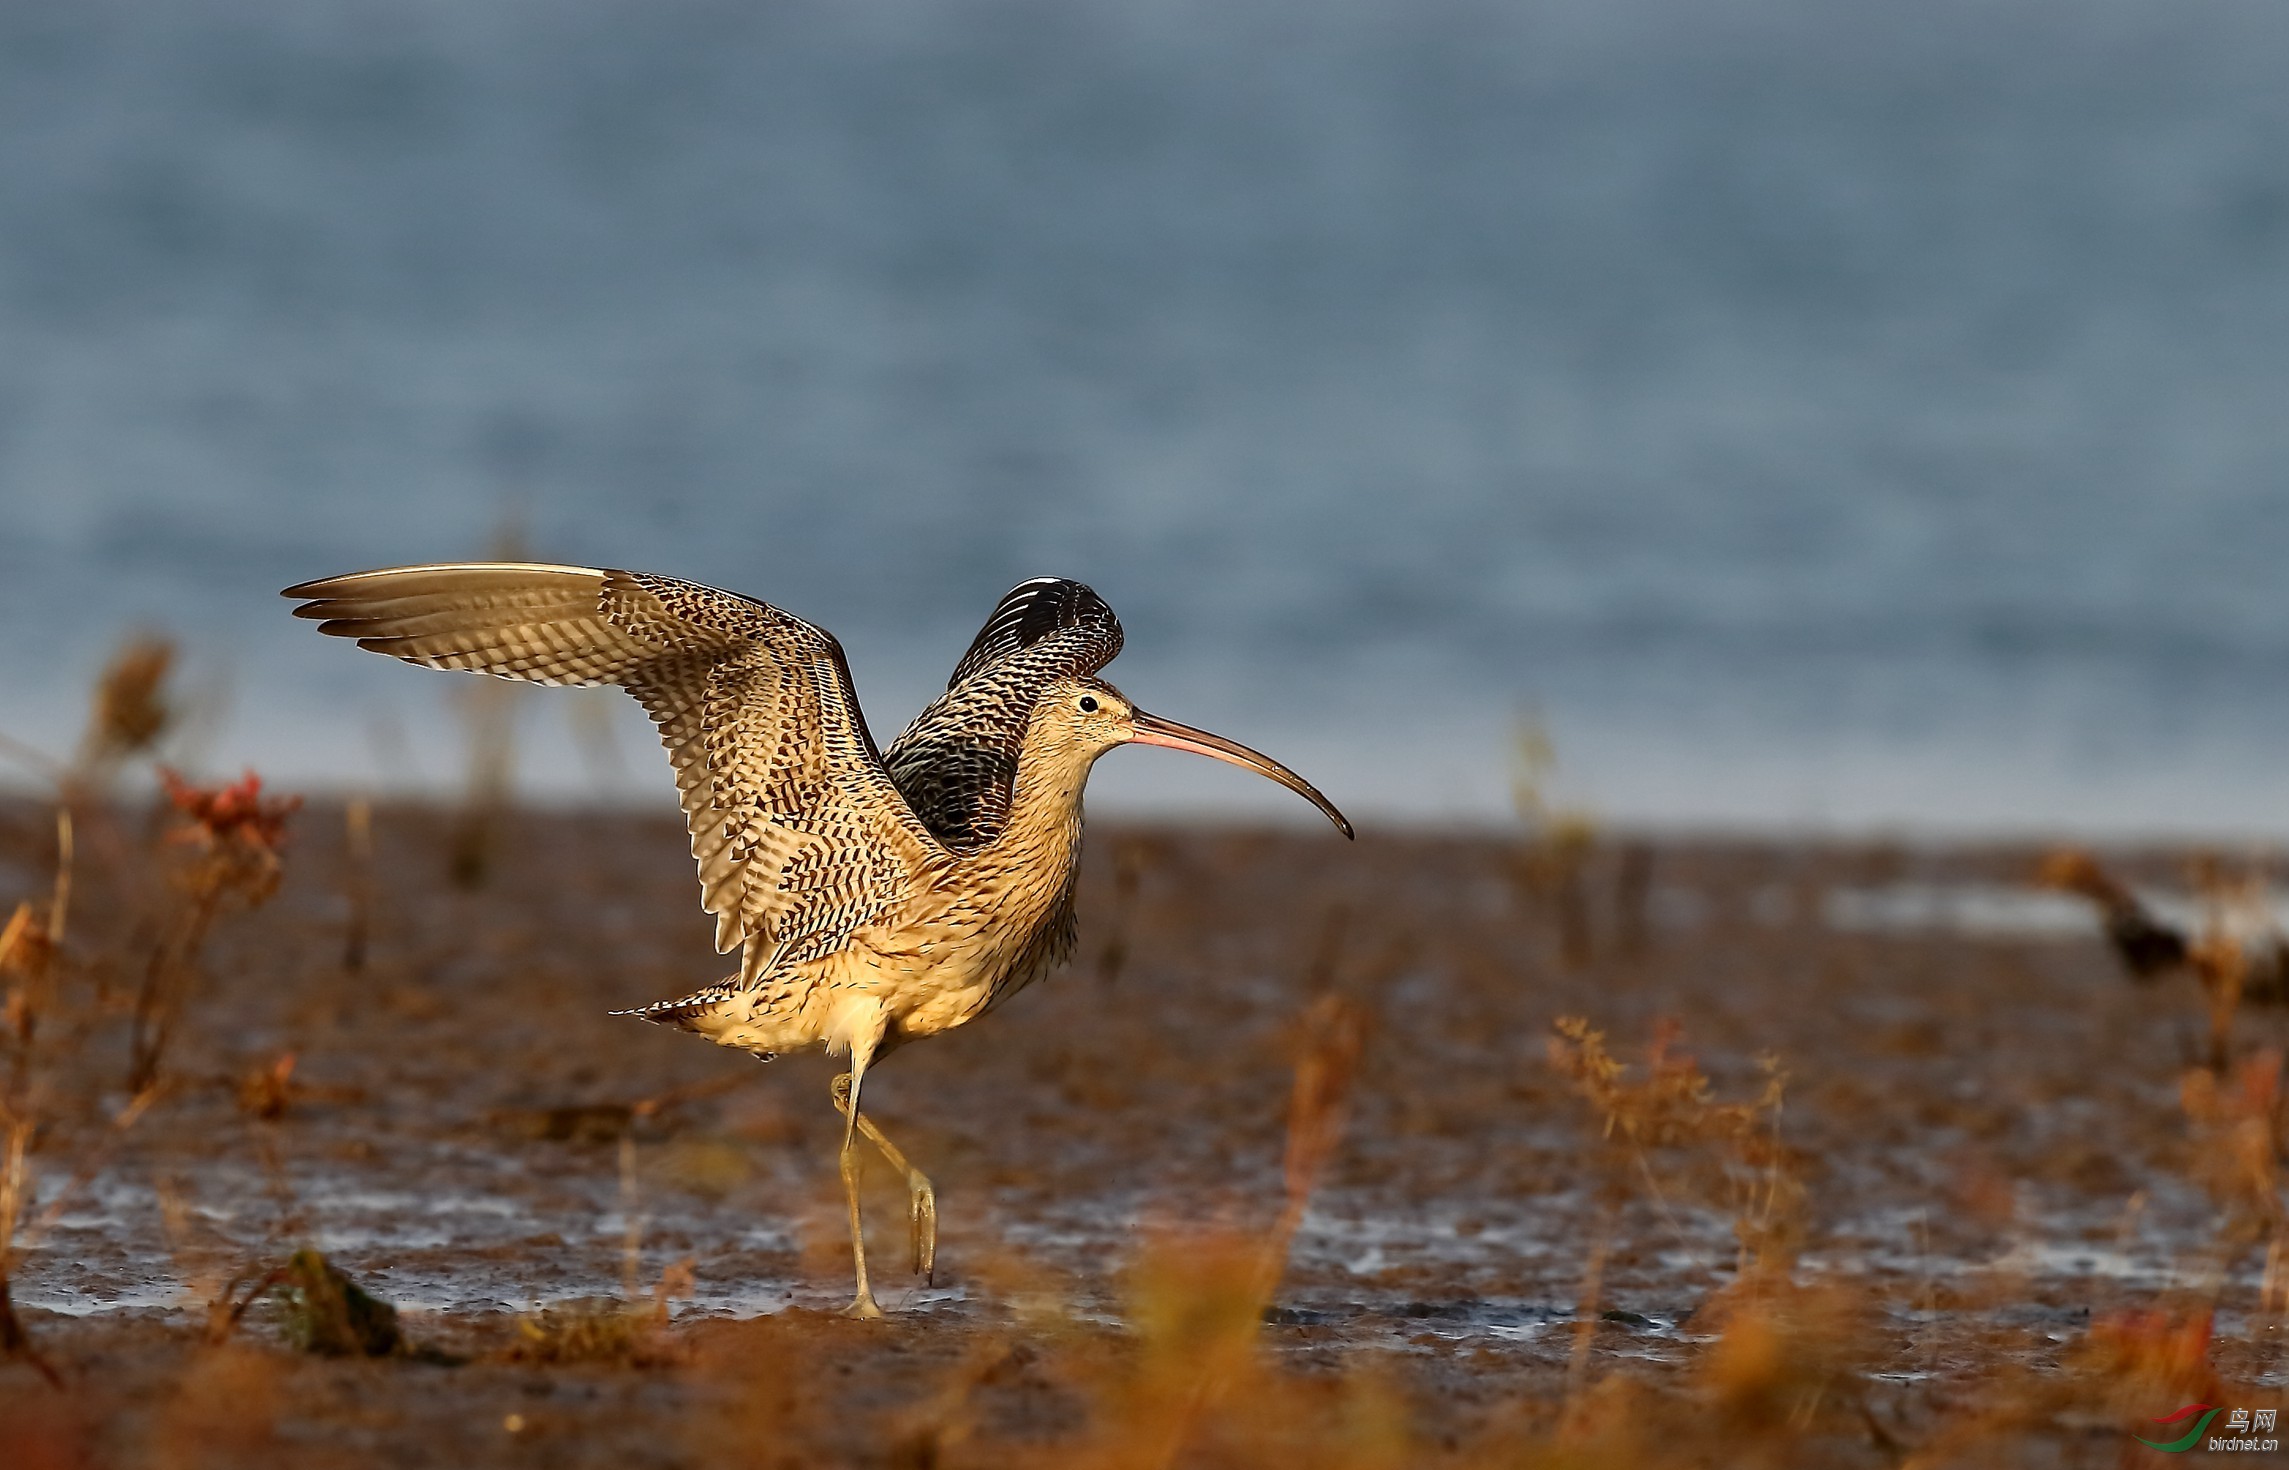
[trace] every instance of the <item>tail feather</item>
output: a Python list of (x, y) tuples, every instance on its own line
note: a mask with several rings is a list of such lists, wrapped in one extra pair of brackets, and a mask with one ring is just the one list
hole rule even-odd
[(614, 1016), (628, 1016), (691, 1030), (691, 1021), (738, 994), (736, 984), (726, 982), (713, 985), (679, 998), (660, 1001), (636, 1008), (607, 1012)]

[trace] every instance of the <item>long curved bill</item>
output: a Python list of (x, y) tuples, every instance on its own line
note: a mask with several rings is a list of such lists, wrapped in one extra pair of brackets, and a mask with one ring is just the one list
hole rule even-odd
[(1212, 757), (1255, 771), (1291, 789), (1315, 804), (1347, 838), (1355, 837), (1351, 824), (1331, 802), (1300, 776), (1277, 761), (1237, 742), (1136, 709), (1132, 710), (1133, 740), (1137, 743), (1162, 746)]

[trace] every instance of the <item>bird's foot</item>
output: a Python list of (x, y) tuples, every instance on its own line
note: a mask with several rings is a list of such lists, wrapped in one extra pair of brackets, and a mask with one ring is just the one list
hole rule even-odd
[(870, 1292), (862, 1289), (850, 1306), (845, 1309), (841, 1315), (847, 1318), (862, 1320), (884, 1320), (885, 1314), (874, 1300)]
[(914, 1273), (925, 1277), (926, 1282), (933, 1285), (937, 1227), (937, 1212), (933, 1186), (918, 1174), (911, 1185), (910, 1218)]

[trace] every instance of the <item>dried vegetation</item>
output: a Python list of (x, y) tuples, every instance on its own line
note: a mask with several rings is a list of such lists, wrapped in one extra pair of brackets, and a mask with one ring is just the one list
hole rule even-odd
[[(752, 1064), (600, 1014), (710, 973), (673, 822), (519, 813), (488, 797), (449, 811), (351, 804), (301, 822), (254, 778), (208, 787), (162, 770), (170, 654), (143, 642), (113, 665), (75, 759), (29, 763), (51, 789), (1, 808), (0, 1459), (12, 1466), (399, 1464), (1352, 1467), (2117, 1464), (2186, 1403), (2277, 1409), (2289, 1288), (2281, 954), (2266, 861), (1620, 841), (1546, 800), (1547, 742), (1521, 745), (1522, 840), (1374, 838), (1349, 851), (1301, 836), (1132, 830), (1103, 833), (1084, 879), (1085, 961), (968, 1034), (899, 1057), (878, 1103), (940, 1177), (954, 1280), (867, 1326), (832, 1315), (840, 1272), (823, 1076)], [(2090, 901), (2109, 943), (1840, 929), (1822, 923), (1825, 894), (1906, 882), (2045, 883)], [(338, 1228), (346, 1195), (404, 1203), (363, 1231)], [(2179, 924), (2141, 895), (2173, 878), (2197, 897)], [(23, 1285), (106, 1310), (77, 1315), (20, 1306)], [(524, 1234), (474, 1242), (484, 1212), (534, 1221)], [(156, 1264), (121, 1245), (154, 1214)], [(767, 1302), (735, 1295), (755, 1279), (798, 1283)]]

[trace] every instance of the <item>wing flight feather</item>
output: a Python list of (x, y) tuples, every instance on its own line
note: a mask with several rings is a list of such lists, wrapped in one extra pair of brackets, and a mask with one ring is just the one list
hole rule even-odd
[(931, 832), (957, 850), (971, 850), (996, 838), (1006, 823), (1013, 798), (1019, 755), (1032, 711), (1048, 685), (1060, 677), (1094, 674), (1120, 652), (1124, 633), (1108, 604), (1087, 585), (1067, 579), (1035, 578), (1005, 593), (956, 667), (946, 692), (928, 704), (883, 756), (893, 779)]
[(717, 917), (717, 949), (745, 948), (742, 973), (749, 981), (773, 958), (789, 962), (831, 953), (856, 931), (893, 913), (944, 851), (895, 785), (865, 726), (841, 648), (831, 634), (766, 603), (676, 579), (624, 571), (534, 564), (473, 563), (398, 568), (326, 579), (286, 589), (322, 632), (355, 639), (361, 647), (427, 667), (468, 670), (547, 684), (618, 684), (629, 690), (655, 722), (675, 772), (706, 908)]

